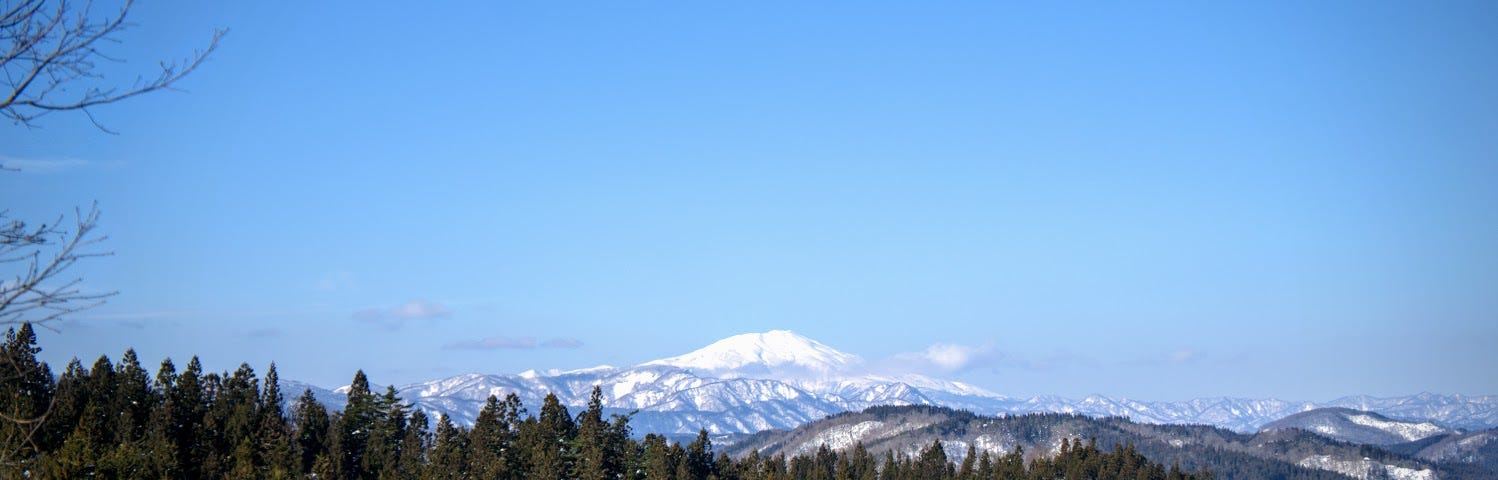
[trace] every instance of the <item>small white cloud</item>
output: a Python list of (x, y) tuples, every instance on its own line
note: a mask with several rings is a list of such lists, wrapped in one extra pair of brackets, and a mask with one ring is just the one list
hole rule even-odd
[(967, 366), (980, 353), (978, 347), (950, 344), (936, 344), (927, 348), (923, 355), (928, 361), (946, 370), (958, 370)]
[(390, 329), (396, 329), (411, 321), (434, 319), (448, 316), (450, 312), (443, 304), (422, 300), (413, 300), (387, 309), (371, 308), (358, 311), (353, 314), (352, 318), (357, 321), (382, 325)]
[(924, 351), (899, 354), (895, 356), (896, 362), (905, 364), (907, 368), (919, 371), (936, 371), (946, 373), (961, 371), (976, 366), (983, 361), (993, 356), (993, 349), (987, 346), (977, 346), (943, 343), (939, 343), (928, 346)]

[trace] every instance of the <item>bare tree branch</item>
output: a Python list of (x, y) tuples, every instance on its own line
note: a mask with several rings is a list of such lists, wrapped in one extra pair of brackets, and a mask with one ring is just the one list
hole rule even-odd
[[(47, 114), (60, 111), (82, 111), (93, 124), (105, 132), (110, 132), (92, 116), (89, 108), (119, 101), (142, 94), (167, 89), (203, 64), (216, 49), (226, 30), (215, 30), (206, 48), (196, 50), (183, 61), (160, 61), (158, 72), (152, 80), (140, 76), (128, 87), (90, 85), (104, 76), (95, 70), (96, 61), (121, 62), (99, 50), (105, 44), (118, 42), (114, 36), (130, 26), (125, 20), (134, 0), (125, 0), (118, 13), (96, 19), (91, 11), (92, 1), (77, 6), (68, 0), (55, 0), (49, 8), (49, 0), (0, 0), (0, 63), (0, 114), (19, 125), (31, 127), (34, 121)], [(87, 86), (80, 95), (67, 95), (68, 87), (74, 85)]]
[[(92, 234), (98, 222), (99, 212), (96, 202), (87, 212), (75, 210), (74, 228), (70, 230), (59, 227), (62, 218), (50, 225), (44, 224), (32, 227), (19, 220), (8, 220), (5, 212), (0, 212), (0, 269), (13, 270), (0, 280), (0, 324), (18, 324), (27, 322), (52, 329), (50, 324), (66, 315), (98, 306), (117, 291), (90, 292), (82, 288), (82, 278), (65, 279), (64, 272), (81, 259), (113, 255), (108, 251), (99, 251), (92, 249), (108, 237)], [(47, 252), (48, 247), (55, 247), (55, 251)]]

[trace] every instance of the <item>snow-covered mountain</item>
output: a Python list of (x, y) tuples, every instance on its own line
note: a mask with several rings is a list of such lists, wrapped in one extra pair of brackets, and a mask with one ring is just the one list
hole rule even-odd
[(1292, 415), (1265, 425), (1260, 429), (1264, 431), (1279, 429), (1294, 428), (1319, 434), (1334, 439), (1351, 443), (1378, 445), (1390, 445), (1413, 442), (1437, 436), (1457, 433), (1453, 430), (1427, 421), (1419, 422), (1394, 420), (1377, 413), (1338, 407), (1317, 409)]
[(705, 347), (683, 355), (647, 362), (643, 365), (662, 365), (706, 372), (715, 372), (727, 377), (739, 377), (762, 373), (797, 373), (818, 376), (836, 375), (849, 370), (863, 362), (859, 357), (836, 350), (812, 339), (784, 330), (777, 330), (769, 332), (736, 335), (715, 342)]
[[(468, 374), (398, 387), (399, 396), (432, 414), (445, 413), (459, 423), (471, 423), (489, 396), (518, 395), (526, 407), (537, 408), (548, 393), (556, 394), (562, 403), (575, 408), (586, 404), (593, 386), (600, 385), (606, 409), (613, 413), (635, 412), (631, 424), (639, 432), (690, 434), (704, 428), (715, 434), (746, 434), (768, 429), (792, 428), (833, 414), (880, 405), (938, 405), (990, 415), (1049, 412), (1128, 417), (1138, 422), (1164, 424), (1207, 424), (1249, 433), (1276, 419), (1321, 407), (1338, 406), (1372, 411), (1400, 420), (1433, 421), (1448, 427), (1478, 429), (1498, 427), (1498, 396), (1468, 397), (1425, 394), (1401, 398), (1348, 397), (1323, 404), (1265, 399), (1207, 398), (1176, 402), (1150, 402), (1095, 396), (1078, 399), (1044, 396), (1025, 398), (1006, 397), (971, 385), (919, 375), (872, 371), (865, 360), (786, 330), (732, 336), (690, 353), (627, 367), (603, 366), (580, 370), (505, 374)], [(334, 390), (312, 389), (319, 399), (335, 408), (341, 406), (342, 387)], [(303, 390), (302, 385), (286, 389), (292, 397)]]

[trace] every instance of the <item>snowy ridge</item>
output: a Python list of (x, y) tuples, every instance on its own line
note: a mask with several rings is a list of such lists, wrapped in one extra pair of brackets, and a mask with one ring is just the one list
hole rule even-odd
[(1371, 412), (1335, 407), (1317, 409), (1295, 414), (1265, 425), (1263, 431), (1292, 428), (1313, 432), (1333, 439), (1354, 443), (1376, 445), (1390, 445), (1421, 440), (1457, 432), (1427, 421), (1421, 422), (1396, 420)]
[[(752, 433), (767, 429), (789, 429), (831, 415), (881, 405), (936, 405), (988, 415), (1045, 412), (1127, 417), (1146, 424), (1207, 424), (1249, 433), (1277, 419), (1323, 407), (1357, 405), (1386, 416), (1362, 421), (1368, 423), (1414, 420), (1412, 427), (1400, 422), (1398, 438), (1410, 438), (1448, 426), (1475, 430), (1498, 426), (1498, 397), (1447, 396), (1427, 394), (1398, 398), (1347, 397), (1323, 404), (1277, 400), (1217, 397), (1175, 402), (1150, 402), (1093, 395), (1079, 400), (1045, 395), (1027, 398), (1005, 397), (971, 385), (919, 375), (870, 372), (862, 359), (786, 330), (732, 336), (690, 353), (627, 367), (602, 366), (568, 371), (527, 371), (516, 375), (467, 374), (398, 387), (400, 397), (434, 416), (446, 412), (457, 423), (471, 424), (489, 396), (518, 395), (526, 407), (537, 409), (548, 392), (574, 410), (586, 404), (593, 386), (601, 386), (605, 408), (612, 413), (636, 412), (632, 424), (637, 432), (689, 434), (703, 428), (714, 434)], [(310, 387), (321, 402), (340, 409), (346, 386), (333, 391)], [(286, 390), (295, 396), (309, 386), (299, 384)], [(1379, 427), (1346, 422), (1351, 426), (1379, 431)]]
[(1304, 467), (1335, 472), (1354, 478), (1364, 479), (1383, 478), (1403, 480), (1434, 480), (1438, 478), (1433, 470), (1427, 469), (1417, 469), (1385, 464), (1366, 459), (1360, 460), (1338, 460), (1328, 455), (1313, 455), (1300, 460), (1297, 465)]
[(1367, 426), (1397, 435), (1407, 441), (1414, 441), (1441, 434), (1450, 433), (1450, 430), (1428, 422), (1419, 423), (1392, 421), (1382, 417), (1374, 415), (1361, 414), (1348, 416), (1348, 420), (1360, 425)]
[(693, 370), (730, 372), (751, 367), (756, 370), (776, 371), (797, 370), (812, 373), (829, 373), (843, 371), (862, 362), (859, 357), (836, 350), (821, 343), (786, 330), (776, 330), (767, 332), (736, 335), (720, 340), (701, 349), (679, 356), (646, 362), (642, 365), (664, 365)]

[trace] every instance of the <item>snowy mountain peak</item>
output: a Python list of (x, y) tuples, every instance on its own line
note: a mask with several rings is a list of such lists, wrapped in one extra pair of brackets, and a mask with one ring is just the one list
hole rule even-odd
[(732, 371), (759, 372), (797, 370), (818, 373), (827, 373), (841, 371), (862, 361), (859, 357), (839, 351), (817, 341), (786, 330), (775, 330), (767, 332), (736, 335), (720, 340), (700, 349), (683, 355), (648, 362), (644, 365), (666, 365), (681, 368), (714, 371)]

